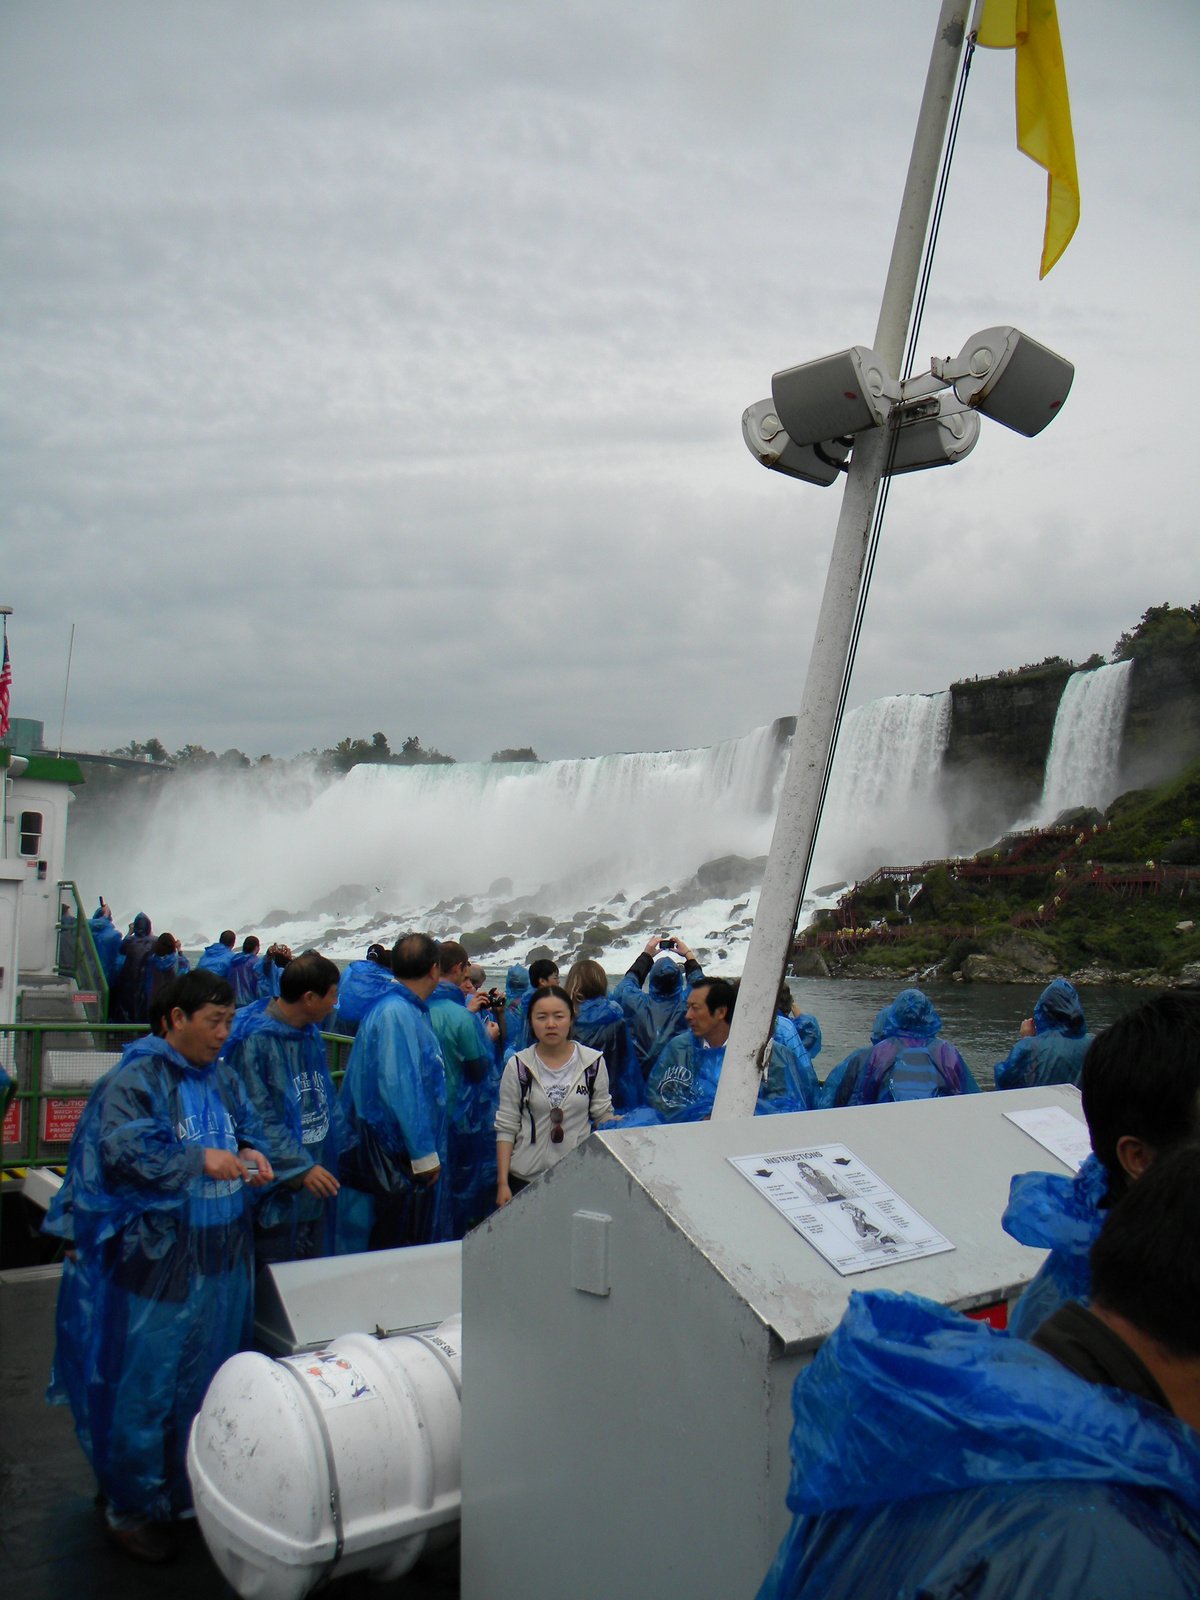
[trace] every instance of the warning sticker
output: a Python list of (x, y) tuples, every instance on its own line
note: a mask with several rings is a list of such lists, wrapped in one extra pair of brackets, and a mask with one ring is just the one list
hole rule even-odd
[(288, 1362), (303, 1378), (325, 1408), (330, 1409), (359, 1401), (376, 1398), (376, 1392), (358, 1370), (350, 1359), (334, 1351), (325, 1351), (293, 1359)]
[(728, 1159), (843, 1277), (955, 1249), (953, 1245), (840, 1143)]

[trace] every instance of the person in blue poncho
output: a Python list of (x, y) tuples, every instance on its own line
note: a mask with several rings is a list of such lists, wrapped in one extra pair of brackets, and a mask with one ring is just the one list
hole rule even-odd
[(168, 932), (159, 935), (155, 943), (154, 950), (146, 965), (144, 975), (145, 997), (145, 1016), (149, 1017), (151, 1004), (159, 990), (190, 970), (190, 964), (183, 954), (179, 942)]
[(359, 1222), (362, 1238), (343, 1234), (339, 1217), (339, 1250), (358, 1244), (375, 1249), (448, 1240), (453, 1219), (450, 1183), (439, 1181), (448, 1164), (448, 1134), (445, 1069), (441, 1049), (430, 1023), (428, 1002), (441, 980), (437, 943), (426, 934), (404, 935), (393, 948), (393, 974), (398, 982), (370, 1008), (356, 1034), (339, 1099), (357, 1143), (343, 1163), (340, 1207), (345, 1210), (347, 1184), (370, 1198), (369, 1216)]
[(792, 1019), (811, 1060), (815, 1061), (824, 1046), (820, 1024), (814, 1014), (801, 1012), (797, 1006), (791, 1013)]
[(757, 1600), (1046, 1600), (1186, 1600), (1200, 1593), (1200, 1371), (1200, 1148), (1191, 1144), (1167, 1156), (1115, 1209), (1092, 1253), (1096, 1296), (1091, 1310), (1065, 1305), (1030, 1344), (913, 1295), (854, 1293), (842, 1322), (794, 1384), (789, 1508), (795, 1515)]
[(181, 976), (165, 994), (164, 1035), (137, 1038), (92, 1092), (70, 1148), (67, 1179), (47, 1214), (46, 1231), (70, 1239), (76, 1256), (61, 1284), (55, 1362), (48, 1400), (72, 1405), (78, 1437), (100, 1482), (110, 1534), (133, 1555), (152, 1562), (169, 1559), (175, 1548), (170, 1523), (191, 1508), (184, 1458), (190, 1423), (218, 1366), (252, 1339), (253, 1250), (246, 1184), (269, 1184), (274, 1174), (262, 1149), (263, 1129), (244, 1091), (213, 1069), (234, 1017), (230, 985), (209, 972)]
[(521, 1003), (531, 988), (529, 970), (519, 963), (514, 963), (507, 970), (505, 984), (506, 1005), (505, 1012), (505, 1044), (516, 1035), (523, 1021)]
[(155, 942), (149, 917), (140, 911), (133, 920), (129, 933), (120, 944), (119, 951), (120, 962), (114, 985), (110, 993), (109, 1015), (111, 1020), (119, 1022), (146, 1022), (147, 1006), (145, 978), (147, 966), (154, 952)]
[(581, 959), (574, 962), (563, 987), (575, 1003), (573, 1037), (580, 1043), (599, 1052), (604, 1057), (612, 1102), (618, 1114), (642, 1105), (645, 1101), (644, 1084), (623, 1008), (608, 995), (608, 980), (603, 968), (595, 960)]
[(205, 947), (197, 963), (198, 970), (209, 970), (223, 977), (228, 977), (230, 968), (234, 958), (234, 946), (236, 942), (236, 932), (228, 928), (220, 934), (218, 941)]
[(1087, 1302), (1091, 1292), (1089, 1253), (1109, 1208), (1163, 1151), (1200, 1134), (1200, 996), (1180, 992), (1162, 994), (1131, 1011), (1096, 1036), (1085, 1061), (1082, 1086), (1083, 1107), (1094, 1150), (1075, 1177), (1036, 1171), (1014, 1176), (1002, 1225), (1020, 1243), (1051, 1252), (1010, 1313), (1009, 1328), (1017, 1336), (1029, 1338), (1046, 1318), (1069, 1298)]
[(121, 951), (122, 938), (112, 919), (111, 909), (101, 897), (97, 910), (89, 920), (89, 927), (98, 958), (107, 984), (111, 990), (122, 962)]
[(279, 999), (257, 1001), (237, 1011), (220, 1069), (239, 1079), (259, 1115), (276, 1181), (256, 1192), (254, 1206), (255, 1256), (258, 1265), (332, 1254), (340, 1156), (349, 1139), (328, 1066), (321, 1026), (337, 1004), (339, 971), (333, 962), (311, 950), (290, 962), (281, 975)]
[[(820, 1031), (814, 1017), (805, 1017), (794, 1003), (789, 985), (785, 982), (780, 985), (772, 1046), (784, 1052), (784, 1064), (791, 1096), (802, 1100), (805, 1109), (815, 1109), (820, 1105), (821, 1089), (806, 1041), (806, 1035), (811, 1038), (815, 1027), (818, 1050), (820, 1046)], [(801, 1023), (811, 1023), (813, 1028), (801, 1027)]]
[(528, 1018), (529, 1006), (538, 989), (559, 984), (559, 968), (551, 958), (539, 958), (531, 963), (528, 972), (528, 987), (520, 997), (510, 1027), (506, 1006), (506, 1034), (502, 1057), (505, 1063), (516, 1053), (531, 1046), (534, 1041)]
[(851, 1052), (831, 1070), (821, 1087), (820, 1108), (825, 1109), (848, 1105), (858, 1086), (862, 1071), (871, 1055), (873, 1047), (883, 1040), (891, 1006), (885, 1006), (877, 1013), (872, 1030), (871, 1043)]
[[(648, 1082), (658, 1066), (661, 1055), (671, 1040), (688, 1032), (687, 1015), (688, 986), (702, 978), (702, 968), (692, 952), (677, 938), (656, 935), (651, 937), (614, 992), (614, 998), (621, 1006), (627, 1018), (638, 1063), (644, 1081)], [(683, 957), (684, 967), (666, 953), (669, 948)]]
[[(646, 1087), (647, 1104), (666, 1122), (703, 1120), (711, 1115), (737, 998), (736, 986), (726, 980), (700, 977), (689, 992), (685, 1016), (689, 1032), (669, 1040)], [(799, 1075), (794, 1051), (798, 1043), (794, 1033), (786, 1037), (777, 1016), (768, 1071), (759, 1090), (755, 1115), (810, 1109)]]
[(394, 986), (390, 951), (376, 944), (369, 947), (366, 959), (351, 962), (342, 973), (339, 989), (337, 1010), (331, 1024), (332, 1030), (353, 1037), (368, 1010), (380, 997)]
[(496, 1180), (494, 1124), (500, 1077), (494, 1049), (500, 1026), (482, 1011), (486, 997), (475, 993), (470, 974), (470, 958), (461, 943), (446, 940), (439, 945), (440, 982), (429, 1000), (429, 1019), (440, 1046), (445, 1069), (448, 1130), (448, 1166), (445, 1181), (450, 1184), (452, 1212), (451, 1236), (459, 1239), (493, 1208)]
[(996, 1089), (1037, 1087), (1061, 1083), (1079, 1084), (1084, 1059), (1093, 1037), (1086, 1029), (1084, 1013), (1076, 989), (1066, 979), (1055, 979), (1042, 993), (1035, 1007), (1033, 1017), (1022, 1023), (1021, 1034), (1005, 1061), (994, 1067)]
[(881, 1041), (873, 1045), (848, 1103), (852, 1105), (935, 1098), (981, 1091), (954, 1044), (938, 1038), (943, 1023), (928, 998), (918, 989), (905, 989), (888, 1008)]

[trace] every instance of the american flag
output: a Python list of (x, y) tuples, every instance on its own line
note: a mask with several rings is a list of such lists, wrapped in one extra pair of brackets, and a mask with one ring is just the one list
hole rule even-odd
[(9, 713), (12, 676), (8, 644), (5, 636), (3, 650), (3, 665), (0, 671), (0, 740), (8, 735), (10, 724)]

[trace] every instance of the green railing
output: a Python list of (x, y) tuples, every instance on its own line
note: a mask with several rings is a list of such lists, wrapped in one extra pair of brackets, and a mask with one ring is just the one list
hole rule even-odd
[(73, 881), (65, 880), (58, 883), (57, 959), (55, 968), (60, 976), (74, 978), (88, 1020), (104, 1022), (108, 1015), (108, 985), (93, 939), (88, 919), (83, 911), (76, 885)]
[[(6, 1103), (0, 1171), (61, 1165), (65, 1162), (71, 1135), (92, 1089), (84, 1083), (69, 1087), (47, 1087), (45, 1081), (46, 1038), (50, 1035), (49, 1051), (77, 1052), (85, 1068), (87, 1056), (100, 1052), (118, 1053), (131, 1038), (147, 1033), (147, 1025), (47, 1021), (0, 1025), (0, 1064), (16, 1086)], [(336, 1086), (340, 1084), (353, 1039), (343, 1035), (323, 1034), (330, 1071)]]

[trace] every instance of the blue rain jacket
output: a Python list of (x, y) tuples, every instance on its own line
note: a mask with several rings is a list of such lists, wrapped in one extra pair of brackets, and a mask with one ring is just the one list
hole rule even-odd
[(872, 1047), (885, 1037), (885, 1030), (891, 1008), (886, 1005), (877, 1012), (871, 1035), (871, 1045), (861, 1047), (850, 1053), (832, 1069), (821, 1087), (820, 1107), (824, 1109), (848, 1105), (858, 1085), (862, 1070), (871, 1054)]
[(442, 981), (429, 1001), (429, 1019), (441, 1049), (445, 1070), (449, 1160), (446, 1175), (438, 1183), (449, 1182), (452, 1190), (452, 1237), (460, 1238), (494, 1208), (497, 1175), (494, 1124), (500, 1080), (493, 1046), (481, 1016), (468, 1010), (466, 994), (456, 985)]
[(212, 1067), (194, 1067), (161, 1038), (137, 1038), (90, 1095), (70, 1148), (67, 1179), (51, 1207), (45, 1230), (73, 1240), (78, 1256), (60, 1286), (55, 1363), (47, 1400), (71, 1404), (81, 1444), (115, 1513), (167, 1521), (192, 1503), (184, 1463), (188, 1430), (217, 1367), (252, 1339), (253, 1253), (246, 1189), (242, 1181), (211, 1180), (203, 1175), (205, 1148), (236, 1150), (263, 1142), (263, 1129), (243, 1090)]
[(686, 1021), (687, 988), (682, 968), (670, 957), (660, 957), (652, 965), (645, 992), (632, 975), (626, 974), (614, 990), (614, 998), (622, 1008), (629, 1024), (634, 1049), (644, 1081), (648, 1081), (656, 1069), (668, 1043), (680, 1034), (691, 1034)]
[(794, 1384), (789, 1507), (796, 1517), (759, 1592), (758, 1600), (1058, 1600), (1183, 1600), (1200, 1592), (1200, 1436), (1165, 1411), (1114, 1388), (1088, 1383), (1033, 1346), (916, 1296), (853, 1292), (843, 1321)]
[(198, 970), (208, 970), (213, 972), (219, 977), (228, 978), (231, 965), (234, 959), (234, 950), (218, 941), (205, 947), (197, 963)]
[(792, 1019), (811, 1060), (821, 1053), (823, 1045), (821, 1029), (817, 1018), (813, 1014), (801, 1013)]
[(342, 974), (339, 984), (335, 1031), (353, 1035), (372, 1005), (395, 986), (396, 981), (391, 971), (369, 960), (359, 960), (349, 964)]
[[(689, 1029), (669, 1042), (646, 1088), (647, 1103), (666, 1122), (699, 1121), (710, 1117), (724, 1060), (725, 1047), (704, 1047)], [(811, 1109), (804, 1099), (796, 1064), (788, 1041), (781, 1036), (777, 1020), (770, 1066), (758, 1094), (754, 1115), (794, 1112)]]
[[(119, 948), (119, 964), (114, 985), (110, 993), (110, 1019), (115, 1021), (134, 1022), (146, 1022), (148, 1018), (146, 995), (146, 970), (154, 953), (155, 938), (148, 932), (144, 934), (132, 933), (123, 939)], [(149, 922), (142, 913), (134, 923)]]
[(997, 1089), (1036, 1087), (1061, 1083), (1080, 1085), (1083, 1061), (1093, 1037), (1086, 1029), (1085, 1017), (1076, 989), (1066, 979), (1056, 979), (1043, 992), (1034, 1010), (1035, 1037), (1018, 1039), (1004, 1062), (998, 1063), (994, 1070)]
[(119, 931), (114, 925), (110, 917), (97, 912), (89, 920), (89, 927), (106, 982), (111, 988), (122, 962), (121, 951), (122, 939)]
[(144, 979), (146, 1012), (148, 1017), (150, 1004), (160, 987), (191, 970), (190, 964), (185, 956), (179, 952), (174, 952), (168, 956), (152, 955), (146, 966)]
[(861, 1070), (857, 1085), (847, 1102), (852, 1105), (873, 1104), (883, 1101), (921, 1099), (980, 1092), (978, 1085), (956, 1048), (948, 1041), (936, 1039), (943, 1023), (929, 1000), (920, 990), (908, 989), (901, 992), (886, 1013), (883, 1039), (874, 1045)]
[(324, 1199), (301, 1187), (305, 1173), (318, 1164), (337, 1178), (342, 1152), (351, 1141), (328, 1068), (325, 1044), (315, 1023), (298, 1029), (268, 1013), (269, 1001), (259, 1000), (238, 1011), (221, 1059), (220, 1071), (237, 1079), (256, 1110), (264, 1130), (264, 1150), (274, 1170), (276, 1182), (250, 1190), (259, 1260), (283, 1261), (333, 1253), (337, 1201)]
[[(440, 1045), (430, 1023), (428, 1006), (399, 981), (368, 1010), (357, 1032), (339, 1097), (357, 1146), (342, 1163), (342, 1181), (372, 1197), (377, 1222), (387, 1214), (393, 1233), (387, 1244), (440, 1242), (450, 1238), (453, 1222), (449, 1157), (446, 1076)], [(431, 1188), (414, 1178), (410, 1163), (436, 1153), (443, 1171)], [(355, 1236), (343, 1236), (339, 1219), (339, 1253)]]
[(601, 1052), (604, 1057), (614, 1108), (619, 1114), (644, 1104), (645, 1088), (623, 1007), (612, 998), (605, 996), (587, 999), (578, 1005), (572, 1036), (583, 1045)]
[(1086, 1160), (1074, 1178), (1037, 1171), (1012, 1177), (1008, 1205), (1001, 1220), (1005, 1231), (1022, 1244), (1052, 1251), (1014, 1306), (1008, 1322), (1010, 1333), (1028, 1340), (1044, 1320), (1070, 1299), (1089, 1304), (1091, 1293), (1090, 1252), (1106, 1218), (1109, 1180), (1106, 1170), (1094, 1154)]
[(235, 1002), (239, 1008), (260, 999), (279, 998), (282, 969), (277, 966), (273, 958), (263, 953), (252, 954), (240, 952), (233, 956), (226, 977), (234, 988)]
[(505, 1037), (506, 1046), (522, 1023), (521, 1002), (530, 991), (530, 983), (528, 969), (519, 963), (515, 963), (507, 969), (505, 985), (506, 1001), (505, 1016), (506, 1020)]
[(773, 1039), (774, 1052), (782, 1052), (789, 1096), (802, 1102), (805, 1109), (816, 1109), (820, 1104), (821, 1087), (797, 1021), (803, 1021), (779, 1013), (775, 1021)]

